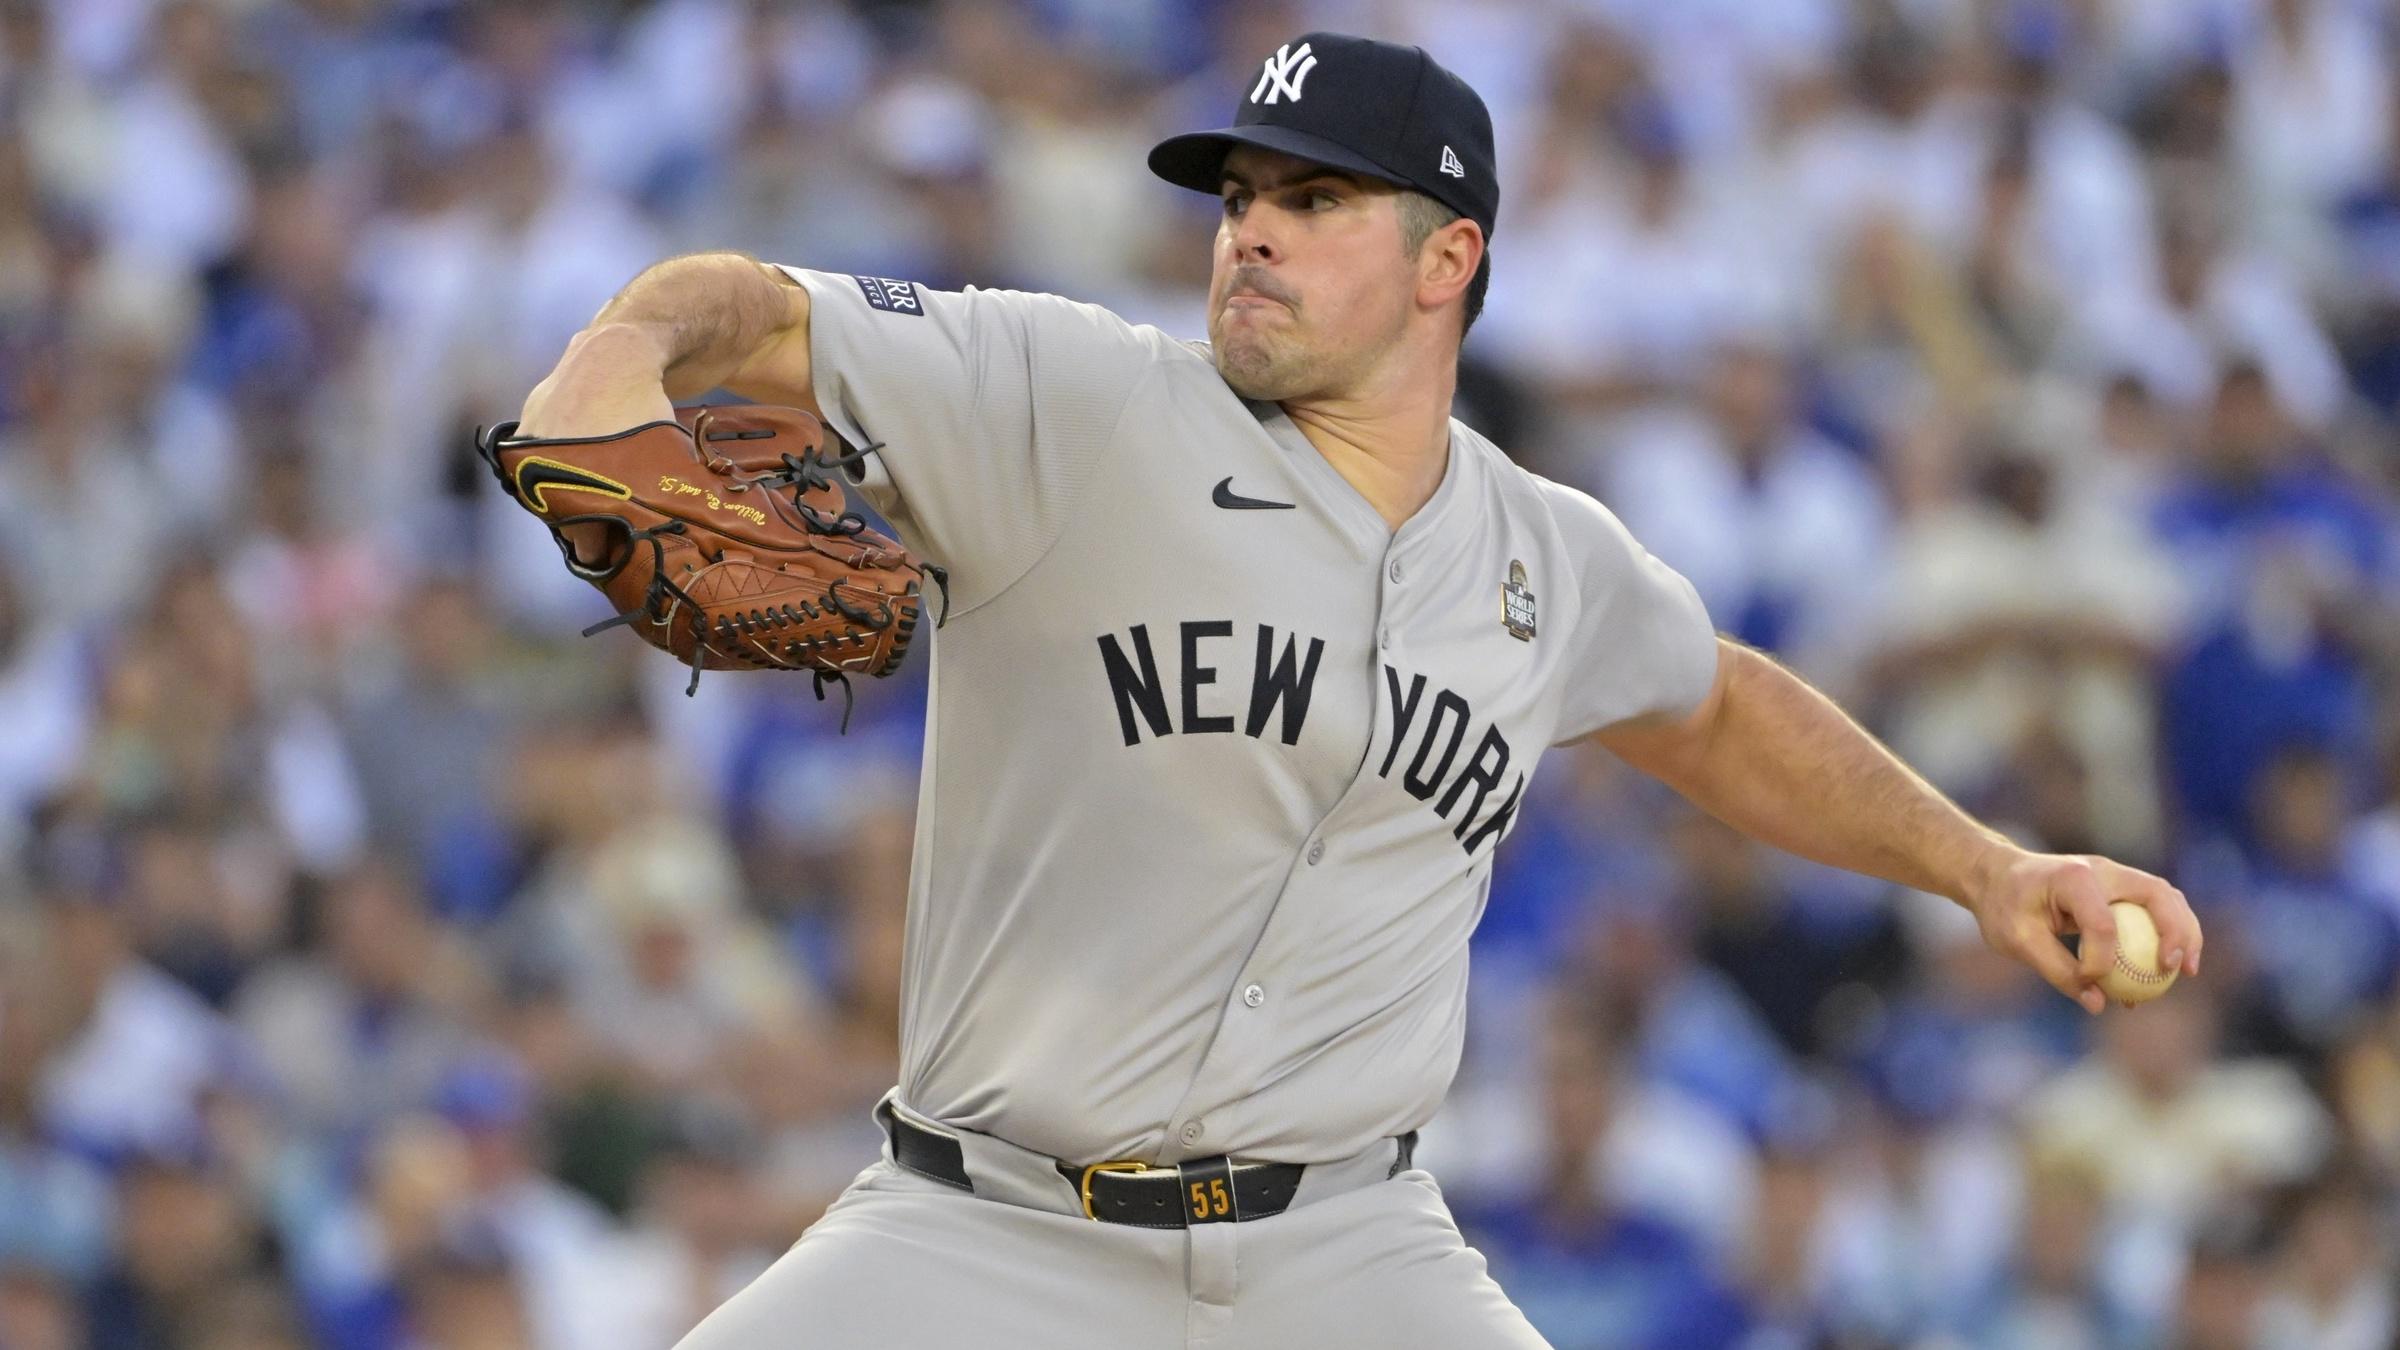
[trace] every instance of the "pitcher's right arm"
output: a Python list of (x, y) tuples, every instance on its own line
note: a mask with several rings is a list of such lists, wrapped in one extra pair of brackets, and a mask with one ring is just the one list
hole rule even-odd
[(784, 274), (740, 253), (720, 252), (679, 256), (654, 265), (635, 278), (569, 344), (557, 365), (529, 394), (520, 421), (521, 435), (547, 437), (607, 435), (673, 415), (673, 402), (718, 387), (761, 402), (800, 407), (820, 414), (811, 380), (808, 291)]

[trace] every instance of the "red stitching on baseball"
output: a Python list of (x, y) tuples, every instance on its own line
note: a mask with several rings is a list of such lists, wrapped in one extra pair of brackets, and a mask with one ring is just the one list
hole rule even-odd
[(2136, 968), (2129, 963), (2123, 951), (2119, 950), (2114, 957), (2115, 968), (2138, 982), (2147, 984), (2163, 982), (2170, 977), (2167, 971), (2145, 972)]

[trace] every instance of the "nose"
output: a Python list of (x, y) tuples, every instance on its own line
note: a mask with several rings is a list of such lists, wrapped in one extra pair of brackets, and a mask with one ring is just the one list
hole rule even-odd
[(1271, 221), (1266, 218), (1273, 213), (1254, 202), (1230, 226), (1229, 239), (1234, 251), (1236, 263), (1273, 263), (1281, 257), (1280, 245)]

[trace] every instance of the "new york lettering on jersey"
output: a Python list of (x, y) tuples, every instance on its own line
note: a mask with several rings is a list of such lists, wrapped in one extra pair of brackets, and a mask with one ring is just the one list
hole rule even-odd
[[(1272, 625), (1256, 625), (1256, 653), (1247, 694), (1234, 694), (1245, 715), (1206, 715), (1201, 710), (1203, 691), (1219, 682), (1219, 670), (1202, 646), (1211, 639), (1232, 639), (1236, 625), (1229, 619), (1178, 623), (1180, 659), (1163, 667), (1173, 672), (1174, 698), (1145, 624), (1136, 624), (1123, 636), (1103, 633), (1097, 641), (1126, 747), (1135, 747), (1146, 737), (1237, 733), (1296, 746), (1303, 730), (1325, 641), (1308, 637), (1303, 660), (1297, 635), (1278, 635)], [(1379, 666), (1387, 685), (1385, 751), (1375, 773), (1388, 781), (1400, 765), (1399, 782), (1410, 795), (1431, 805), (1468, 852), (1507, 830), (1529, 775), (1520, 770), (1494, 811), (1478, 825), (1486, 800), (1507, 776), (1514, 751), (1498, 723), (1478, 718), (1466, 695), (1445, 686), (1427, 696), (1428, 676), (1386, 663)], [(1471, 753), (1458, 760), (1471, 728), (1476, 732)]]

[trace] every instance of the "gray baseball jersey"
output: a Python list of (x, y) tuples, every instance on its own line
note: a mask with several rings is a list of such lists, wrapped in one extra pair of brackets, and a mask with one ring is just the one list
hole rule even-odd
[(1351, 1156), (1432, 1116), (1461, 1053), (1469, 936), (1485, 904), (1494, 849), (1515, 822), (1542, 750), (1637, 714), (1695, 708), (1714, 679), (1718, 643), (1696, 593), (1588, 496), (1522, 471), (1481, 435), (1453, 420), (1446, 477), (1426, 505), (1394, 532), (1275, 405), (1244, 401), (1219, 377), (1206, 348), (1054, 296), (998, 291), (933, 292), (903, 281), (784, 269), (810, 292), (815, 393), (831, 424), (855, 445), (879, 443), (864, 490), (920, 554), (951, 568), (952, 612), (936, 640), (909, 905), (899, 1099), (924, 1116), (1071, 1162), (1207, 1156), (1310, 1163)]

